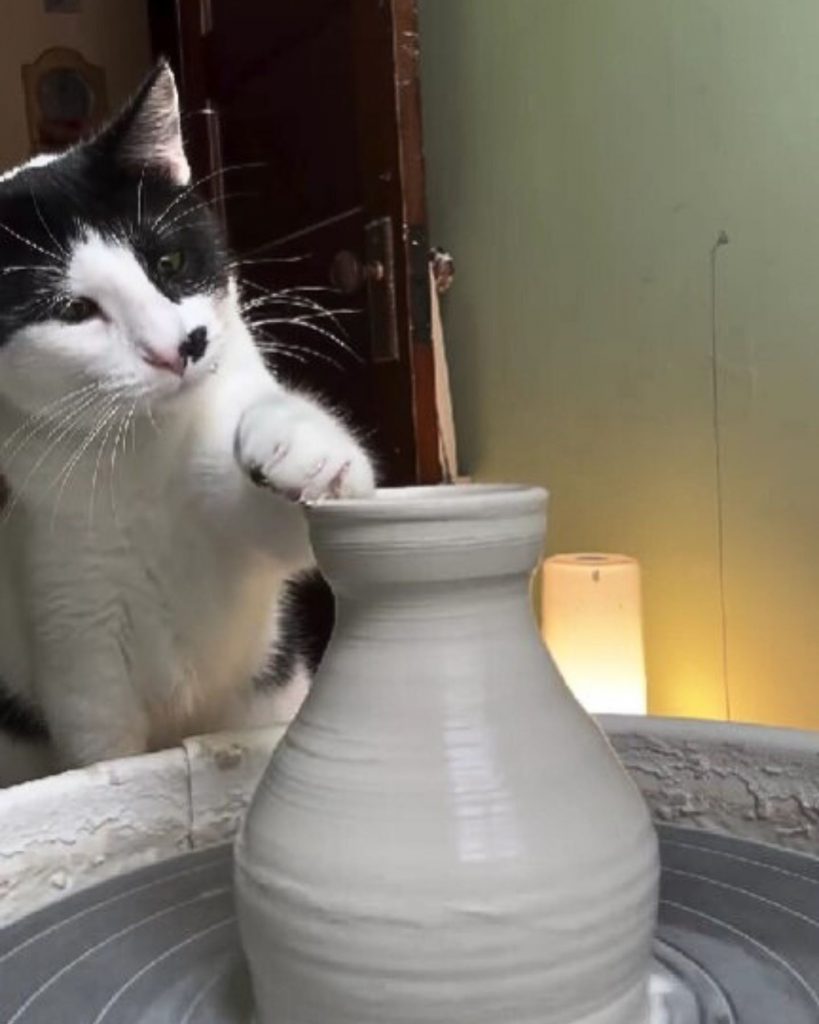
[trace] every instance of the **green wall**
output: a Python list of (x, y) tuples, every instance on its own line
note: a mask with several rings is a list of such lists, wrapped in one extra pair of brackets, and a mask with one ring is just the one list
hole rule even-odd
[[(444, 311), (463, 470), (481, 479), (504, 478), (544, 483), (552, 493), (549, 550), (609, 549), (635, 555), (643, 564), (646, 637), (652, 711), (819, 727), (819, 4), (814, 0), (422, 0), (422, 40), (428, 182), (433, 242), (453, 250), (458, 274)], [(711, 249), (723, 229), (730, 239), (716, 254), (716, 303), (712, 302)], [(718, 432), (712, 378), (712, 334), (715, 330), (719, 381)]]

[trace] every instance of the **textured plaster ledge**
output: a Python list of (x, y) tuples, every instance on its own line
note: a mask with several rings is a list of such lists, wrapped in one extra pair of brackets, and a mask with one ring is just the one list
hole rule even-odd
[[(231, 840), (273, 747), (285, 732), (285, 725), (236, 735), (227, 733), (187, 740), (182, 747), (145, 756), (109, 762), (0, 791), (0, 926), (69, 893), (122, 873), (191, 850)], [(637, 782), (658, 820), (749, 838), (819, 855), (819, 733), (674, 719), (602, 716), (600, 720), (620, 757)]]
[(621, 759), (641, 789), (656, 820), (723, 833), (819, 855), (819, 733), (686, 719), (645, 718), (622, 716), (600, 716), (600, 721)]
[(0, 790), (0, 926), (70, 892), (137, 868), (194, 849), (231, 839), (258, 779), (285, 726), (255, 731), (189, 739), (180, 747), (140, 757), (112, 761)]

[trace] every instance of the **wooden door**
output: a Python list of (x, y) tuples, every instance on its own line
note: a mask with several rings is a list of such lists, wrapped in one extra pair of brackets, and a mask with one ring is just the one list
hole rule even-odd
[(418, 71), (417, 0), (149, 0), (155, 49), (169, 56), (180, 78), (187, 136), (195, 171), (225, 221), (231, 245), (244, 261), (239, 271), (263, 345), (269, 345), (276, 372), (295, 385), (324, 394), (363, 432), (378, 459), (382, 483), (433, 483), (441, 479), (435, 406), (428, 281), (428, 253)]

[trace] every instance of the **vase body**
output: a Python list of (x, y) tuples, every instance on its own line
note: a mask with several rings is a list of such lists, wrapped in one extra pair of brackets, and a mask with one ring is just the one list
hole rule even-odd
[(539, 638), (529, 602), (529, 578), (539, 559), (545, 526), (545, 492), (531, 488), (466, 486), (385, 491), (367, 502), (328, 502), (309, 510), (315, 556), (337, 596), (337, 624), (327, 654), (309, 695), (263, 776), (236, 844), (238, 920), (253, 979), (258, 1024), (643, 1024), (648, 1018), (646, 983), (656, 909), (658, 866), (655, 836), (644, 803), (601, 733), (570, 695)]

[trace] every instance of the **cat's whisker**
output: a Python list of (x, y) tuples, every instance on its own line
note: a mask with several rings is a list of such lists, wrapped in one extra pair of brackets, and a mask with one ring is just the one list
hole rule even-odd
[(29, 191), (36, 214), (44, 230), (53, 244), (61, 255), (62, 259), (66, 261), (69, 259), (69, 253), (61, 243), (57, 240), (45, 219), (42, 212), (38, 201), (35, 195), (31, 184), (29, 184)]
[[(333, 295), (342, 295), (339, 289), (331, 285), (290, 285), (286, 288), (269, 289), (255, 281), (248, 280), (244, 283), (261, 292), (270, 292), (276, 295), (297, 295), (302, 292), (323, 292)], [(264, 262), (264, 260), (250, 260), (246, 262)]]
[[(340, 347), (344, 348), (346, 343), (350, 339), (350, 335), (338, 318), (339, 315), (347, 315), (360, 314), (360, 310), (346, 308), (338, 310), (331, 310), (306, 296), (294, 295), (286, 290), (282, 290), (277, 292), (267, 291), (260, 297), (244, 304), (241, 308), (243, 315), (249, 310), (256, 308), (262, 308), (267, 305), (314, 311), (316, 315), (315, 318), (326, 319), (343, 335), (343, 339), (328, 331), (327, 334), (334, 337)], [(298, 318), (308, 322), (310, 317)]]
[(246, 280), (242, 283), (249, 288), (261, 293), (261, 298), (275, 299), (285, 302), (291, 302), (295, 305), (307, 305), (317, 309), (330, 309), (330, 306), (323, 306), (313, 298), (310, 293), (321, 292), (336, 296), (340, 294), (337, 289), (325, 287), (321, 285), (312, 286), (308, 285), (291, 288), (266, 288), (254, 281)]
[[(327, 312), (321, 313), (317, 313), (311, 312), (290, 317), (284, 316), (268, 318), (258, 322), (263, 324), (296, 325), (313, 322), (317, 320), (332, 318), (332, 314)], [(254, 320), (248, 317), (248, 322), (253, 324)]]
[[(283, 295), (293, 304), (302, 308), (310, 308), (320, 312), (327, 312), (334, 313), (335, 311), (317, 301), (306, 294), (302, 294), (302, 290), (289, 290), (285, 289), (279, 293)], [(339, 329), (343, 329), (339, 323)], [(358, 312), (354, 309), (353, 312)]]
[[(302, 239), (305, 233), (300, 231), (283, 238), (279, 237), (267, 242), (256, 245), (246, 251), (246, 255), (252, 258), (275, 248), (289, 245), (298, 239)], [(341, 214), (322, 222), (324, 224), (333, 223), (345, 219), (345, 214)], [(304, 259), (312, 259), (315, 254), (311, 252), (304, 254)]]
[(135, 414), (139, 398), (133, 400), (130, 408), (120, 420), (116, 435), (114, 439), (110, 460), (109, 493), (112, 514), (116, 527), (121, 529), (116, 500), (115, 489), (115, 482), (117, 459), (121, 441), (123, 454), (125, 456), (129, 424)]
[(309, 361), (299, 352), (288, 350), (278, 349), (280, 348), (273, 349), (270, 348), (261, 350), (267, 353), (278, 356), (280, 355), (285, 358), (291, 359), (305, 366), (309, 365)]
[(363, 311), (359, 308), (349, 307), (331, 308), (323, 307), (318, 304), (296, 297), (279, 293), (272, 292), (269, 294), (249, 299), (239, 305), (242, 312), (267, 305), (278, 305), (306, 309), (313, 309), (317, 307), (322, 316), (330, 317), (359, 314)]
[(62, 272), (52, 265), (35, 264), (37, 265), (13, 265), (0, 268), (0, 275), (4, 275), (12, 273), (26, 272), (37, 273), (49, 273), (56, 274)]
[(75, 453), (82, 447), (88, 436), (89, 432), (93, 431), (99, 422), (101, 417), (105, 415), (117, 398), (116, 394), (104, 393), (96, 401), (82, 410), (80, 417), (76, 419), (72, 425), (72, 429), (79, 427), (81, 419), (93, 418), (89, 427), (83, 432), (78, 433), (78, 441), (72, 450), (71, 454), (53, 480), (51, 486), (57, 486), (68, 464), (72, 462)]
[(153, 409), (149, 400), (146, 404), (145, 409), (146, 417), (152, 428), (157, 436), (161, 434), (161, 429), (154, 416)]
[[(352, 315), (360, 313), (360, 310), (346, 309), (342, 310), (328, 310), (302, 313), (293, 318), (298, 321), (327, 320), (334, 322), (338, 315)], [(274, 307), (279, 304), (285, 308), (294, 308), (292, 303), (288, 302), (277, 303), (266, 300), (262, 302), (255, 301), (248, 305), (240, 307), (241, 314), (252, 324), (253, 318), (247, 314), (265, 309), (265, 307), (274, 306), (273, 313), (277, 312)], [(295, 309), (305, 309), (310, 307), (296, 306)], [(283, 322), (287, 322), (291, 318), (283, 317)]]
[(49, 414), (55, 411), (64, 404), (81, 395), (100, 386), (96, 383), (91, 383), (59, 397), (31, 414), (5, 439), (0, 447), (0, 456), (29, 425), (35, 422), (40, 423), (46, 420)]
[(262, 353), (280, 354), (308, 365), (312, 359), (320, 361), (332, 366), (341, 372), (347, 372), (348, 368), (328, 354), (324, 352), (308, 348), (303, 349), (272, 339), (263, 337), (257, 339), (257, 345)]
[(134, 399), (129, 409), (121, 419), (118, 427), (109, 461), (110, 467), (110, 474), (109, 479), (111, 483), (112, 492), (111, 496), (113, 509), (113, 482), (116, 466), (118, 452), (123, 439), (127, 442), (127, 432), (130, 419), (133, 416), (138, 399)]
[(0, 221), (0, 228), (16, 239), (32, 249), (54, 261), (53, 269), (59, 268), (62, 262), (62, 257), (57, 253), (55, 253), (43, 247), (22, 235), (4, 223)]
[(336, 295), (340, 294), (339, 289), (332, 286), (320, 285), (301, 285), (297, 286), (291, 286), (280, 290), (280, 294), (291, 295), (305, 293), (327, 293)]
[[(287, 315), (277, 310), (263, 309), (255, 309), (251, 315), (245, 317), (246, 322), (252, 326), (256, 324), (264, 325), (276, 324), (280, 326), (285, 325), (292, 325), (297, 327), (319, 321), (329, 321), (331, 325), (335, 322), (333, 317), (325, 313), (311, 312), (300, 313), (295, 311), (293, 315)], [(339, 348), (343, 348), (349, 344), (349, 335), (346, 331), (342, 340), (339, 336), (328, 331), (337, 339)]]
[(74, 407), (69, 414), (59, 420), (57, 425), (60, 429), (54, 428), (48, 436), (50, 442), (40, 454), (19, 487), (14, 486), (12, 499), (6, 509), (2, 520), (3, 524), (7, 523), (20, 499), (27, 494), (29, 486), (33, 478), (43, 464), (64, 438), (77, 424), (79, 420), (87, 409), (93, 406), (97, 396), (93, 395), (88, 399), (83, 400), (79, 405)]
[(242, 164), (229, 165), (211, 172), (194, 181), (175, 197), (171, 201), (152, 223), (155, 229), (159, 228), (164, 220), (173, 208), (189, 196), (205, 183), (229, 172), (238, 170), (258, 168), (266, 165), (262, 162), (251, 162)]
[(98, 413), (97, 418), (82, 439), (53, 481), (50, 486), (55, 488), (59, 483), (59, 489), (52, 512), (52, 529), (55, 522), (62, 497), (72, 474), (87, 449), (108, 421), (110, 411), (117, 406), (119, 395), (115, 394), (106, 396), (101, 402), (101, 408)]
[(101, 439), (92, 476), (89, 504), (89, 531), (93, 528), (94, 506), (96, 489), (102, 458), (110, 435), (117, 424), (122, 402), (117, 400), (105, 421), (108, 425), (104, 432), (100, 428)]
[(136, 399), (134, 413), (131, 418), (130, 428), (131, 434), (131, 450), (132, 454), (136, 452), (137, 438), (137, 421), (136, 410), (138, 409), (139, 397)]
[(303, 262), (312, 258), (308, 253), (304, 255), (281, 257), (271, 257), (251, 258), (247, 259), (241, 258), (232, 261), (227, 264), (228, 271), (242, 267), (274, 263), (285, 263), (283, 264)]
[(233, 192), (220, 195), (208, 200), (204, 200), (184, 210), (165, 224), (158, 233), (159, 237), (163, 237), (172, 231), (174, 227), (184, 222), (186, 218), (194, 216), (198, 212), (209, 208), (220, 202), (227, 202), (233, 199), (259, 195), (255, 192), (242, 191), (244, 192)]
[(70, 410), (63, 410), (64, 415), (59, 417), (54, 421), (49, 422), (49, 425), (45, 435), (46, 440), (52, 438), (60, 429), (63, 424), (70, 418), (81, 417), (82, 413), (93, 407), (97, 397), (98, 392), (94, 391), (72, 404)]
[(287, 320), (280, 318), (271, 318), (258, 321), (253, 325), (256, 327), (262, 327), (273, 324), (281, 324), (286, 323), (302, 329), (311, 331), (331, 341), (336, 345), (343, 350), (352, 358), (359, 363), (363, 363), (363, 358), (350, 346), (331, 332), (314, 323), (301, 320)]
[[(83, 413), (93, 406), (96, 399), (96, 391), (79, 398), (60, 411), (56, 418), (47, 420), (46, 423), (48, 427), (43, 440), (48, 441), (52, 439), (57, 435), (67, 432), (74, 427)], [(37, 435), (39, 425), (36, 425), (19, 444), (10, 457), (4, 460), (4, 464), (7, 469), (13, 465), (14, 461)], [(49, 446), (43, 454), (44, 459), (53, 446)], [(58, 436), (55, 445), (60, 439)]]

